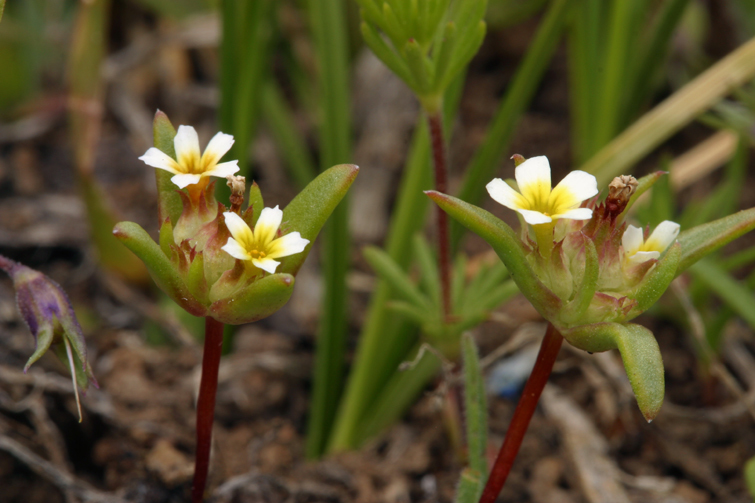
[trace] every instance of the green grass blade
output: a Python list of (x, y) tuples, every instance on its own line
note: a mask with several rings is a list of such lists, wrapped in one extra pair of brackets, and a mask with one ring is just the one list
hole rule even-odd
[(579, 168), (595, 175), (598, 180), (598, 186), (604, 186), (614, 177), (621, 174), (675, 133), (732, 91), (750, 80), (755, 74), (755, 37), (741, 46), (635, 122)]
[(267, 82), (262, 88), (262, 115), (272, 134), (278, 146), (278, 150), (288, 166), (291, 177), (299, 188), (305, 187), (317, 174), (314, 162), (303, 139), (297, 132), (292, 112), (287, 105), (284, 97), (276, 85), (272, 82)]
[[(505, 153), (519, 118), (528, 106), (537, 88), (539, 82), (555, 50), (564, 25), (567, 9), (572, 0), (554, 0), (541, 24), (535, 37), (516, 74), (512, 83), (498, 109), (483, 144), (477, 152), (468, 167), (458, 197), (463, 200), (474, 203), (480, 200), (483, 193), (485, 184), (493, 177), (501, 157)], [(457, 246), (464, 232), (463, 227), (452, 221), (452, 245)]]
[[(318, 331), (318, 342), (315, 359), (315, 370), (313, 396), (306, 448), (307, 457), (317, 457), (324, 452), (342, 392), (345, 357), (345, 342), (347, 323), (346, 303), (348, 294), (345, 280), (350, 258), (349, 248), (350, 240), (348, 229), (348, 198), (345, 198), (332, 215), (326, 228), (323, 246), (323, 270), (325, 285), (322, 314)], [(344, 0), (309, 0), (308, 7), (319, 73), (318, 86), (322, 107), (322, 118), (319, 129), (321, 152), (321, 170), (336, 164), (349, 162), (351, 155), (351, 132), (347, 26), (345, 17), (346, 7)]]
[(702, 260), (688, 268), (689, 272), (697, 279), (702, 282), (712, 291), (717, 295), (743, 319), (751, 328), (755, 329), (755, 298), (751, 290), (728, 274), (723, 268), (711, 260)]
[(486, 457), (487, 443), (487, 403), (485, 386), (476, 345), (472, 336), (464, 333), (461, 340), (464, 377), (464, 392), (468, 454), (468, 461), (470, 468), (481, 474), (487, 474), (487, 461)]

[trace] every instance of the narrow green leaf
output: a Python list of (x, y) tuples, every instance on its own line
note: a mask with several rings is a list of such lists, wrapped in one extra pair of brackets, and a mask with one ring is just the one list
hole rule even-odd
[(678, 239), (682, 249), (682, 254), (676, 274), (678, 275), (702, 258), (755, 228), (755, 208), (751, 208), (720, 219), (681, 232)]
[(113, 230), (114, 235), (128, 248), (143, 261), (156, 284), (162, 290), (178, 304), (191, 314), (195, 316), (206, 316), (206, 308), (202, 305), (192, 296), (180, 275), (168, 258), (151, 238), (146, 231), (137, 224), (132, 222), (119, 222)]
[(457, 503), (476, 503), (481, 495), (484, 486), (479, 472), (470, 468), (466, 468), (461, 473), (454, 502)]
[(487, 474), (487, 403), (485, 386), (477, 348), (472, 335), (464, 334), (461, 339), (464, 374), (464, 391), (468, 453), (468, 460), (470, 468), (478, 473)]
[(256, 182), (253, 182), (249, 192), (249, 205), (252, 209), (252, 221), (250, 225), (251, 229), (255, 225), (264, 207), (264, 202), (262, 194), (260, 189)]
[(560, 299), (542, 284), (530, 267), (528, 263), (520, 240), (509, 226), (485, 210), (450, 196), (434, 191), (429, 191), (425, 193), (451, 216), (461, 224), (487, 241), (493, 248), (504, 263), (512, 277), (522, 292), (538, 311), (547, 319), (552, 319), (560, 311), (562, 303)]
[[(413, 240), (414, 256), (417, 264), (420, 270), (420, 280), (424, 291), (432, 301), (433, 306), (440, 306), (440, 281), (438, 273), (438, 266), (437, 261), (429, 245), (424, 237), (420, 234), (416, 234)], [(401, 267), (396, 263), (396, 267)]]
[(708, 289), (717, 295), (737, 313), (751, 327), (755, 330), (755, 297), (751, 289), (747, 288), (744, 284), (736, 280), (712, 260), (704, 259), (689, 267), (689, 272), (697, 279), (701, 281)]
[(379, 277), (390, 284), (395, 293), (418, 308), (429, 310), (431, 309), (431, 302), (417, 287), (408, 276), (390, 257), (387, 253), (376, 247), (368, 246), (363, 249), (363, 255), (367, 261)]

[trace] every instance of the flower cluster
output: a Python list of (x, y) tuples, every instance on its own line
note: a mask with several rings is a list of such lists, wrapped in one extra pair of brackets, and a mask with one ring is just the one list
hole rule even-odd
[[(162, 111), (155, 116), (155, 147), (150, 148), (140, 159), (157, 170), (160, 229), (159, 244), (154, 242), (139, 225), (129, 222), (120, 222), (113, 233), (143, 261), (156, 283), (178, 304), (195, 316), (210, 316), (223, 323), (236, 324), (253, 321), (269, 315), (286, 303), (292, 292), (295, 276), (307, 255), (312, 242), (355, 178), (359, 168), (352, 165), (335, 166), (318, 177), (282, 211), (278, 206), (265, 208), (259, 187), (254, 183), (249, 191), (249, 206), (242, 210), (246, 192), (245, 178), (233, 175), (239, 170), (237, 161), (219, 162), (234, 144), (233, 136), (217, 132), (201, 154), (197, 132), (190, 126), (179, 126), (177, 132)], [(211, 177), (226, 178), (231, 189), (230, 208), (215, 200), (215, 184)]]

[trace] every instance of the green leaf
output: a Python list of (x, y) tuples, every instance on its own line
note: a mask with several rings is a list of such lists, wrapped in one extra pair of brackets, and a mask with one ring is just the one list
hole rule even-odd
[(285, 305), (293, 292), (294, 282), (294, 276), (281, 273), (265, 276), (256, 280), (233, 295), (229, 298), (221, 299), (212, 303), (209, 309), (209, 315), (221, 323), (236, 325), (257, 321), (271, 315)]
[(596, 291), (599, 274), (599, 264), (597, 252), (593, 240), (588, 238), (583, 235), (583, 241), (585, 253), (585, 268), (582, 280), (572, 299), (565, 308), (561, 319), (570, 324), (579, 322), (580, 318), (585, 314), (591, 303)]
[[(160, 169), (155, 169), (158, 195), (158, 219), (161, 224), (164, 220), (169, 219), (174, 226), (183, 210), (183, 206), (178, 192), (178, 188), (171, 180), (173, 174), (167, 171)], [(158, 109), (155, 115), (153, 123), (153, 141), (156, 148), (173, 158), (176, 159), (175, 149), (173, 140), (176, 134), (176, 131), (166, 114)]]
[[(424, 292), (432, 299), (432, 303), (436, 306), (440, 306), (440, 281), (438, 273), (438, 264), (429, 245), (424, 237), (420, 234), (416, 234), (413, 240), (414, 256), (420, 270), (420, 279)], [(399, 264), (395, 265), (400, 268)], [(390, 258), (387, 254), (385, 255)]]
[(259, 187), (256, 182), (253, 182), (249, 192), (249, 205), (252, 209), (252, 222), (247, 222), (249, 226), (253, 229), (264, 207), (264, 201)]
[(648, 309), (659, 300), (670, 284), (676, 276), (679, 263), (682, 254), (681, 245), (677, 242), (669, 248), (655, 266), (648, 272), (640, 283), (629, 293), (626, 296), (637, 301), (637, 305), (633, 307), (627, 319), (634, 318)]
[(308, 185), (303, 191), (299, 193), (283, 211), (283, 221), (290, 231), (298, 231), (304, 239), (311, 241), (305, 251), (282, 259), (279, 272), (295, 275), (305, 260), (318, 234), (330, 215), (347, 192), (357, 175), (359, 170), (358, 166), (345, 164), (332, 167), (320, 175)]
[(142, 227), (132, 222), (119, 222), (113, 230), (114, 235), (127, 247), (142, 260), (151, 276), (159, 288), (184, 309), (194, 316), (205, 316), (207, 312), (206, 308), (193, 297), (179, 273), (168, 258)]
[(454, 500), (455, 503), (476, 503), (481, 495), (484, 486), (479, 472), (470, 468), (467, 468), (462, 471)]
[(751, 208), (720, 219), (681, 232), (678, 238), (682, 251), (681, 258), (676, 272), (677, 276), (697, 261), (739, 237), (755, 228), (755, 208)]
[(431, 304), (427, 297), (413, 284), (407, 275), (390, 257), (387, 253), (376, 247), (368, 246), (363, 249), (363, 255), (372, 268), (384, 281), (388, 282), (397, 294), (416, 307), (428, 310), (432, 309)]
[(470, 468), (481, 474), (487, 473), (486, 451), (487, 447), (487, 406), (485, 386), (476, 345), (472, 336), (464, 333), (461, 340), (464, 374), (464, 393), (469, 464)]
[(653, 334), (646, 328), (635, 324), (599, 323), (590, 325), (584, 325), (561, 331), (562, 335), (574, 346), (589, 352), (601, 352), (613, 349), (618, 349), (622, 357), (625, 369), (640, 409), (648, 422), (655, 418), (663, 402), (665, 385), (663, 364), (660, 350)]
[(434, 191), (427, 191), (426, 194), (451, 216), (468, 229), (476, 233), (490, 244), (504, 263), (520, 290), (539, 312), (547, 319), (553, 319), (561, 310), (562, 302), (556, 295), (543, 285), (529, 266), (520, 240), (509, 226), (488, 212), (476, 206), (464, 202), (456, 198)]

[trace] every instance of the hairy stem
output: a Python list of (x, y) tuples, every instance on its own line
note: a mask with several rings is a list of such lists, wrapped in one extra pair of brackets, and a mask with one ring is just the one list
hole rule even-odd
[[(448, 215), (440, 208), (436, 206), (437, 224), (437, 231), (442, 307), (444, 316), (448, 319), (452, 313), (451, 298), (451, 273), (450, 240)], [(428, 121), (431, 138), (435, 181), (435, 189), (439, 192), (448, 194), (448, 164), (442, 124), (442, 115), (439, 111), (428, 114)]]
[(515, 410), (505, 438), (480, 499), (480, 503), (494, 503), (500, 492), (508, 476), (545, 385), (550, 375), (557, 356), (563, 341), (563, 337), (553, 325), (549, 323), (536, 360), (535, 365), (522, 393), (520, 400)]
[(197, 440), (195, 464), (195, 470), (192, 489), (192, 503), (199, 503), (203, 501), (207, 478), (210, 458), (212, 431), (220, 360), (222, 352), (224, 324), (210, 317), (206, 317), (205, 330), (205, 339), (202, 366), (202, 372), (197, 407), (196, 436)]

